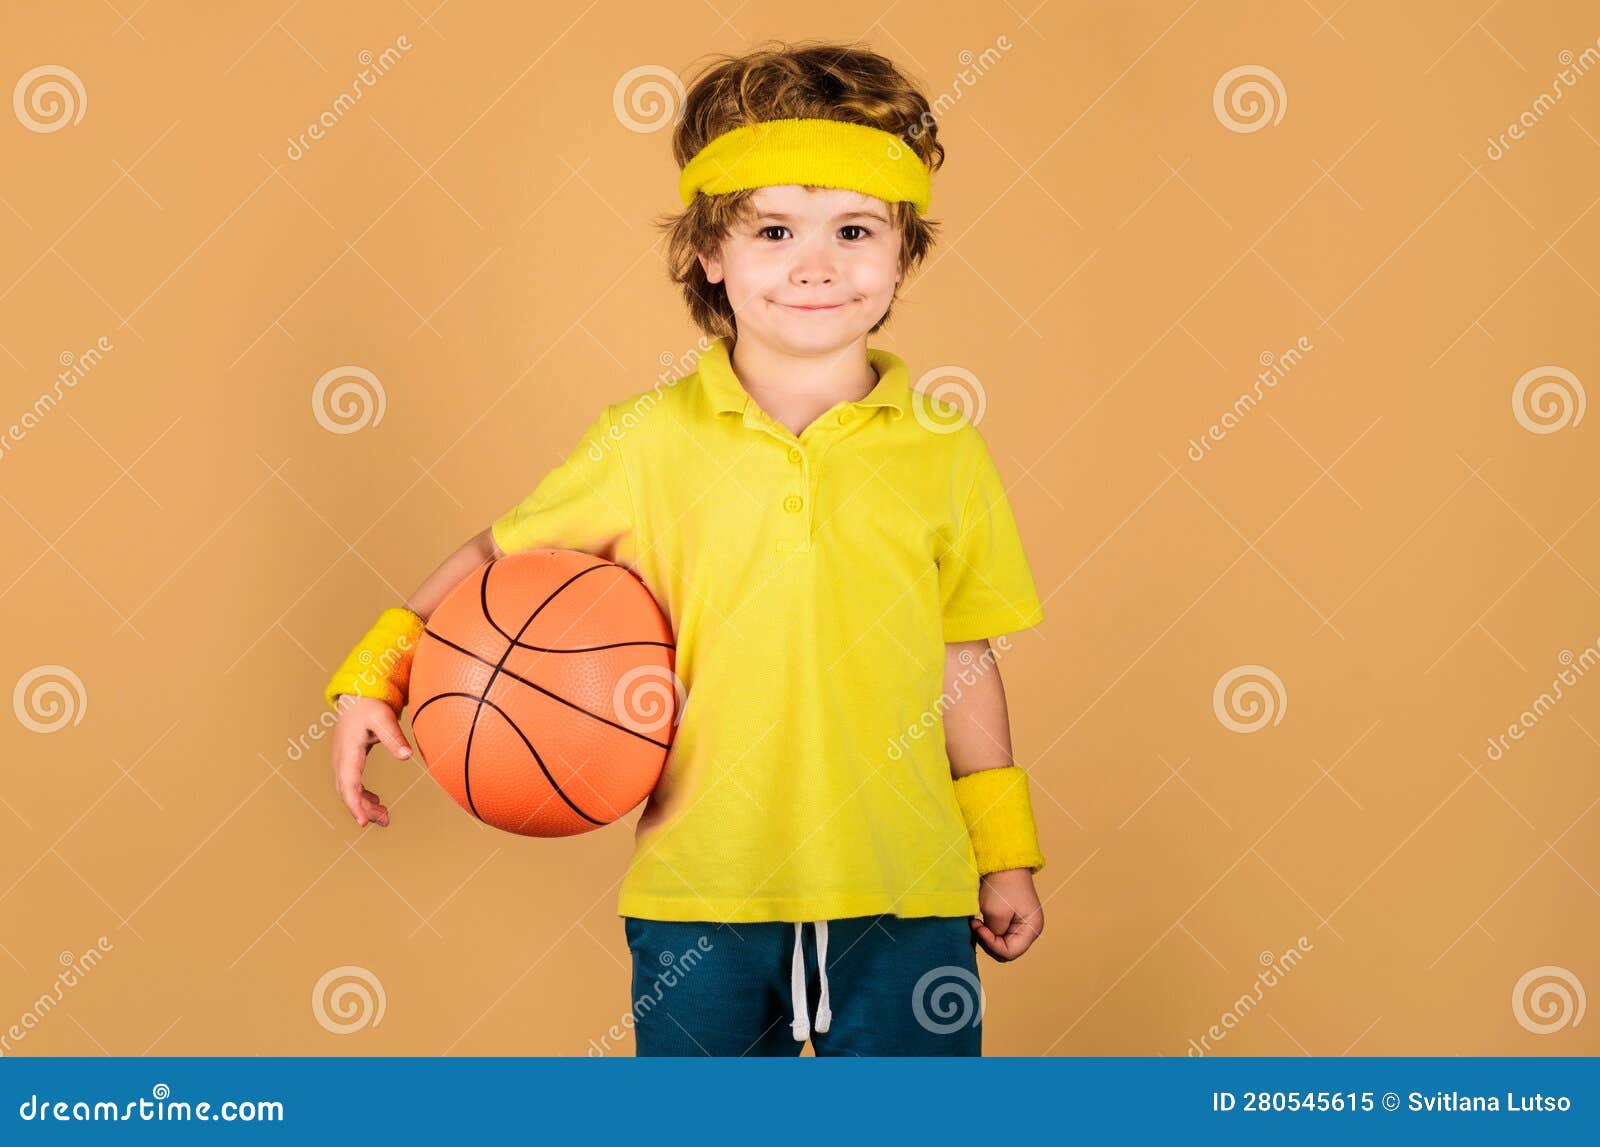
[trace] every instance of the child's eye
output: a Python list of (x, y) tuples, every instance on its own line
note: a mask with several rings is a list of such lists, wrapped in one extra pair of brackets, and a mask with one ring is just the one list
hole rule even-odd
[(767, 232), (778, 231), (780, 232), (788, 230), (781, 225), (769, 225), (760, 229), (758, 235), (763, 238), (769, 238), (778, 239), (782, 236), (768, 236)]
[(859, 225), (847, 225), (841, 229), (841, 233), (847, 231), (857, 231), (861, 232), (861, 238), (865, 238), (870, 237), (871, 232), (866, 227)]

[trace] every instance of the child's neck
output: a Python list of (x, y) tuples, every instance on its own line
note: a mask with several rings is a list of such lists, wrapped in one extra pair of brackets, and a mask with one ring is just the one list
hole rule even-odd
[(848, 344), (813, 355), (797, 355), (747, 335), (736, 339), (730, 358), (736, 377), (755, 402), (769, 415), (798, 437), (816, 418), (838, 404), (861, 400), (876, 386), (878, 378), (866, 355), (867, 343), (864, 335)]

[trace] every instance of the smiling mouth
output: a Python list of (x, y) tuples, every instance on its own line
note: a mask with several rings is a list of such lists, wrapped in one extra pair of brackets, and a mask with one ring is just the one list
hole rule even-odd
[(837, 309), (843, 305), (842, 303), (826, 305), (804, 305), (783, 303), (781, 304), (791, 309), (810, 311), (820, 311)]

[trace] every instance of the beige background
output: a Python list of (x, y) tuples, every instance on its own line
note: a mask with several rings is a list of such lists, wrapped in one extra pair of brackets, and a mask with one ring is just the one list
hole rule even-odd
[[(628, 1008), (628, 957), (614, 904), (631, 828), (553, 842), (517, 839), (471, 822), (419, 769), (375, 752), (370, 776), (395, 813), (391, 830), (359, 832), (334, 798), (324, 742), (295, 760), (328, 672), (383, 606), (399, 602), (446, 553), (531, 489), (600, 405), (639, 390), (694, 343), (649, 222), (677, 202), (666, 132), (624, 128), (613, 94), (636, 67), (690, 74), (698, 57), (771, 38), (861, 39), (952, 100), (941, 118), (950, 160), (934, 186), (944, 240), (877, 341), (923, 372), (958, 365), (980, 380), (983, 429), (1007, 481), (1049, 617), (1003, 660), (1019, 760), (1031, 770), (1046, 849), (1047, 936), (1016, 965), (983, 964), (991, 1054), (1184, 1054), (1303, 935), (1310, 953), (1214, 1046), (1220, 1054), (1598, 1053), (1600, 1027), (1573, 995), (1600, 988), (1600, 675), (1584, 677), (1497, 762), (1486, 746), (1600, 638), (1597, 414), (1545, 434), (1512, 394), (1524, 374), (1560, 366), (1569, 403), (1600, 386), (1600, 74), (1560, 85), (1558, 53), (1594, 49), (1600, 21), (1590, 4), (1423, 3), (853, 4), (697, 3), (225, 5), (87, 2), (6, 6), (0, 49), (6, 91), (41, 64), (71, 69), (82, 116), (0, 114), (0, 423), (12, 423), (101, 337), (113, 348), (0, 459), (4, 687), (15, 691), (0, 768), (0, 1031), (33, 1010), (61, 967), (105, 937), (110, 950), (10, 1054), (579, 1054)], [(318, 378), (351, 364), (374, 372), (386, 405), (354, 433), (329, 433), (311, 406)], [(341, 1035), (317, 1022), (313, 985), (345, 964), (367, 969), (385, 1000)], [(1197, 464), (1185, 449), (1250, 389), (1261, 361), (1304, 338), (1314, 349)], [(1265, 127), (1234, 131), (1213, 104), (1218, 80), (1241, 65), (1281, 83)], [(1248, 734), (1212, 691), (1237, 666), (1275, 674), (1274, 723)], [(401, 34), (412, 47), (297, 160), (286, 149)], [(1487, 142), (1527, 112), (1534, 125), (1491, 160)], [(1518, 980), (1552, 965), (1572, 1003)]]

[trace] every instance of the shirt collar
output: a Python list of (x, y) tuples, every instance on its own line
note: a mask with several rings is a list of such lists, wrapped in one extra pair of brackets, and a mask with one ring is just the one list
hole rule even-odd
[[(754, 400), (739, 381), (731, 365), (730, 340), (725, 336), (715, 340), (698, 355), (697, 371), (703, 393), (715, 413), (744, 412)], [(888, 407), (899, 418), (911, 408), (909, 371), (905, 362), (893, 353), (879, 348), (868, 347), (867, 359), (879, 379), (869, 394), (850, 404), (859, 407)]]

